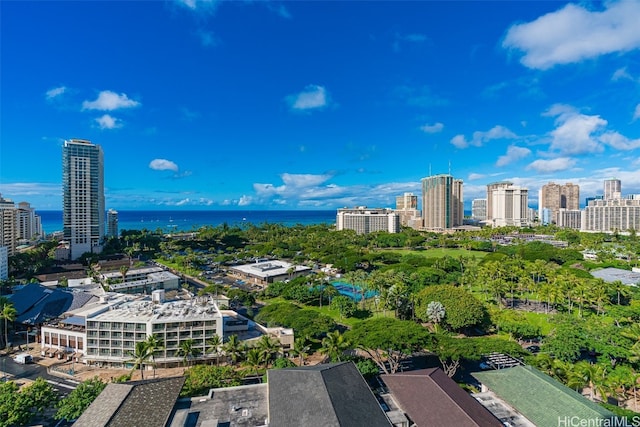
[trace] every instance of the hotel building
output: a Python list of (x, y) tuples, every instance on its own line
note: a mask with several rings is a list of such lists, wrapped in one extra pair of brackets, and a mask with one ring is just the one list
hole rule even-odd
[(398, 214), (390, 209), (372, 209), (365, 207), (359, 207), (351, 209), (347, 208), (337, 209), (336, 229), (339, 231), (348, 229), (356, 231), (359, 234), (366, 234), (378, 231), (385, 231), (391, 233), (398, 233), (400, 230), (400, 219)]
[(626, 199), (619, 198), (615, 199), (592, 200), (584, 210), (582, 231), (587, 231), (606, 232), (604, 233), (627, 231), (632, 230), (640, 230), (640, 199)]
[(396, 205), (395, 212), (400, 216), (400, 222), (402, 226), (408, 226), (414, 228), (418, 228), (419, 224), (421, 221), (420, 214), (420, 210), (418, 210), (418, 197), (412, 193), (405, 193), (402, 195), (396, 197)]
[(493, 220), (494, 216), (493, 211), (493, 191), (497, 189), (510, 187), (514, 184), (511, 182), (504, 181), (500, 182), (491, 183), (487, 185), (487, 208), (486, 219), (489, 223)]
[(511, 185), (501, 185), (494, 187), (489, 191), (490, 184), (487, 192), (491, 194), (491, 215), (488, 219), (489, 223), (494, 227), (509, 226), (523, 227), (529, 224), (528, 191), (527, 189)]
[(472, 202), (472, 219), (479, 221), (483, 221), (487, 219), (487, 198), (482, 198), (480, 199), (474, 199)]
[(70, 243), (71, 259), (78, 259), (84, 252), (99, 252), (104, 238), (105, 218), (105, 209), (103, 167), (103, 152), (100, 146), (93, 144), (88, 140), (72, 139), (64, 142), (63, 149), (63, 162), (62, 166), (63, 176), (62, 182), (63, 188), (63, 227), (64, 239)]
[(445, 230), (460, 226), (463, 224), (464, 213), (463, 208), (463, 181), (459, 179), (454, 179), (452, 175), (444, 174), (426, 177), (422, 179), (423, 215), (423, 225), (426, 230)]
[(571, 183), (567, 183), (562, 185), (551, 182), (541, 187), (539, 194), (538, 208), (539, 212), (538, 215), (544, 224), (549, 223), (543, 214), (543, 209), (549, 209), (550, 213), (549, 218), (551, 223), (557, 223), (557, 216), (560, 209), (575, 210), (579, 210), (579, 186)]

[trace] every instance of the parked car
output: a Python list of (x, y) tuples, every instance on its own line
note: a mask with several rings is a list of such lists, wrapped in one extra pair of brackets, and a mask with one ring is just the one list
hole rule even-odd
[(17, 355), (16, 355), (14, 359), (15, 362), (21, 364), (28, 364), (33, 363), (33, 358), (30, 354), (26, 353), (21, 353)]

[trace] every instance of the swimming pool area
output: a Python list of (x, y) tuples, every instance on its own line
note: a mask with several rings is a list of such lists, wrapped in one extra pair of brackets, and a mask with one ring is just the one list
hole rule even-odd
[[(331, 284), (338, 290), (341, 295), (347, 296), (356, 302), (360, 302), (362, 298), (361, 290), (360, 287), (351, 285), (351, 284), (344, 282), (337, 281)], [(369, 299), (378, 295), (377, 291), (370, 290), (365, 292), (365, 299)], [(355, 288), (355, 293), (353, 292)]]

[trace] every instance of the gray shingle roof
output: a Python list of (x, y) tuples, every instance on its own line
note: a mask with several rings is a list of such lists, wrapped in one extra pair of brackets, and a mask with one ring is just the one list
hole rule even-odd
[(163, 427), (167, 424), (177, 398), (185, 381), (185, 377), (177, 377), (129, 382), (121, 384), (109, 384), (74, 424), (74, 427)]
[(349, 427), (387, 427), (391, 425), (364, 379), (351, 361), (343, 363), (328, 364), (268, 371), (269, 397), (269, 425), (275, 427), (305, 426), (324, 427), (344, 426)]

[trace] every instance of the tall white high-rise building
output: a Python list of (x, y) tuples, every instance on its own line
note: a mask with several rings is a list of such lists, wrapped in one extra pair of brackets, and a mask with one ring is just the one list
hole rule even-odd
[(506, 181), (501, 182), (497, 182), (491, 183), (487, 185), (487, 193), (486, 216), (486, 220), (490, 222), (494, 219), (493, 208), (493, 191), (497, 189), (510, 187), (514, 183)]
[(474, 220), (483, 221), (487, 219), (487, 198), (480, 198), (478, 199), (472, 199), (472, 217)]
[(71, 259), (77, 259), (85, 252), (100, 252), (102, 242), (104, 238), (105, 218), (104, 177), (103, 152), (100, 146), (94, 144), (87, 140), (73, 139), (64, 142), (63, 151), (63, 177), (62, 181), (63, 189), (63, 225), (64, 239), (70, 243)]
[(446, 174), (441, 174), (427, 177), (422, 179), (422, 195), (423, 209), (422, 209), (424, 225), (425, 229), (434, 230), (440, 230), (449, 229), (463, 225), (463, 181), (459, 179), (454, 179), (452, 175)]
[(17, 209), (17, 214), (18, 228), (17, 226), (18, 239), (25, 240), (30, 240), (37, 236), (43, 237), (40, 215), (35, 214), (35, 209), (31, 207), (28, 202), (19, 202)]
[(618, 179), (613, 178), (604, 180), (604, 193), (603, 200), (610, 200), (617, 199), (621, 198), (621, 181)]
[(421, 225), (420, 211), (418, 209), (418, 197), (412, 193), (405, 193), (400, 196), (396, 196), (396, 205), (395, 212), (400, 216), (400, 222), (402, 226), (408, 226), (414, 228), (419, 228)]
[(17, 237), (17, 210), (14, 202), (10, 199), (5, 199), (0, 194), (0, 246), (3, 246), (7, 248), (7, 255), (12, 256), (15, 254)]
[(118, 226), (118, 212), (113, 209), (109, 209), (107, 213), (107, 237), (113, 237), (117, 238), (119, 233)]
[(508, 185), (510, 186), (499, 186), (491, 191), (492, 209), (492, 217), (487, 218), (494, 227), (507, 226), (527, 226), (530, 222), (529, 218), (528, 197), (528, 189), (522, 188), (518, 186)]

